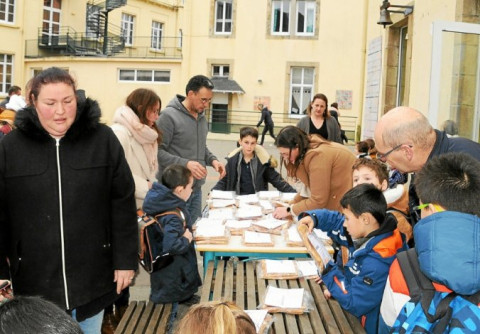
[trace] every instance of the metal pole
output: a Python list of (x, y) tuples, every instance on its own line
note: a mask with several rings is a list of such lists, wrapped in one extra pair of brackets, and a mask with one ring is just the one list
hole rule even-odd
[(106, 11), (105, 14), (104, 35), (103, 52), (104, 55), (107, 55), (108, 39), (108, 11)]

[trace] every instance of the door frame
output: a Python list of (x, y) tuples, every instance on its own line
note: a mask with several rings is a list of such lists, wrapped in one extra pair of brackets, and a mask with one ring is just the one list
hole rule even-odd
[[(476, 24), (460, 22), (436, 21), (432, 25), (432, 43), (431, 66), (430, 89), (428, 116), (429, 121), (434, 128), (438, 128), (438, 115), (440, 96), (440, 83), (441, 75), (442, 53), (442, 33), (447, 32), (473, 34), (479, 35), (480, 39), (480, 25)], [(478, 125), (480, 120), (479, 112), (480, 94), (480, 58), (479, 60), (477, 70), (477, 82), (476, 89), (474, 118), (472, 136), (473, 141), (479, 141), (479, 129)]]

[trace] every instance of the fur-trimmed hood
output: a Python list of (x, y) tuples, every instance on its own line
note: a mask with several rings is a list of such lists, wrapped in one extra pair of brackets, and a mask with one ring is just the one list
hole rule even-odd
[[(97, 101), (88, 98), (84, 100), (78, 100), (77, 105), (77, 113), (75, 121), (65, 135), (63, 139), (67, 140), (74, 141), (81, 136), (97, 128), (100, 123), (101, 111), (97, 102)], [(46, 141), (51, 139), (50, 134), (42, 127), (36, 110), (32, 105), (20, 110), (16, 114), (14, 125), (23, 133), (27, 136), (39, 141)]]
[[(261, 164), (265, 164), (269, 163), (269, 167), (276, 168), (278, 165), (278, 161), (272, 156), (271, 156), (265, 148), (259, 145), (258, 144), (255, 148), (255, 154), (261, 163)], [(241, 146), (228, 154), (227, 159), (228, 159), (236, 155), (236, 154), (242, 150)]]

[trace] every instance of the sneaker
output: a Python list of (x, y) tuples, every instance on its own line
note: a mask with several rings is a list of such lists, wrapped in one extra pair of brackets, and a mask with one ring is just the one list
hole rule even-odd
[(180, 302), (180, 304), (186, 305), (187, 306), (191, 306), (199, 303), (200, 301), (200, 297), (197, 295), (192, 295), (190, 298)]

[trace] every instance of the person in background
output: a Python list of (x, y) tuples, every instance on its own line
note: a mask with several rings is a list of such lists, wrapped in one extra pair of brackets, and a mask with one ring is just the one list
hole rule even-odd
[(220, 175), (220, 179), (225, 176), (225, 167), (207, 147), (208, 124), (203, 111), (208, 107), (212, 99), (214, 86), (211, 80), (202, 75), (196, 75), (190, 79), (186, 86), (186, 96), (176, 95), (162, 112), (156, 123), (162, 134), (163, 139), (158, 151), (159, 172), (156, 179), (161, 179), (162, 172), (168, 165), (177, 164), (185, 166), (191, 171), (195, 180), (192, 195), (186, 204), (193, 222), (201, 216), (202, 204), (202, 192), (201, 188), (207, 175), (206, 165), (211, 165)]
[(256, 126), (257, 128), (264, 122), (265, 125), (262, 132), (262, 136), (261, 138), (260, 145), (263, 145), (266, 133), (269, 132), (270, 136), (275, 140), (274, 129), (274, 123), (272, 117), (272, 111), (268, 109), (268, 106), (264, 106), (263, 104), (258, 104), (258, 108), (261, 112), (261, 118), (257, 124)]
[(195, 295), (202, 283), (198, 269), (192, 230), (193, 222), (186, 207), (186, 202), (192, 193), (193, 179), (191, 172), (185, 167), (180, 165), (171, 165), (164, 170), (161, 184), (156, 182), (146, 196), (143, 207), (145, 213), (154, 217), (160, 214), (165, 214), (156, 218), (161, 227), (164, 236), (162, 241), (163, 253), (173, 255), (173, 262), (165, 267), (151, 273), (150, 278), (151, 284), (150, 301), (161, 304), (174, 303), (169, 323), (170, 331), (178, 309), (178, 303), (189, 305), (198, 303), (199, 297)]
[(0, 140), (6, 135), (12, 131), (14, 127), (15, 112), (11, 110), (0, 107)]
[(63, 310), (54, 304), (39, 297), (23, 296), (19, 296), (0, 304), (0, 334), (81, 334), (83, 333), (78, 324)]
[(375, 142), (373, 138), (368, 138), (364, 140), (368, 145), (369, 151), (368, 149), (368, 153), (371, 159), (376, 159), (377, 157), (376, 158), (377, 151), (375, 146)]
[[(158, 171), (158, 162), (157, 157), (158, 149), (158, 145), (161, 141), (161, 135), (155, 122), (158, 118), (159, 112), (161, 108), (161, 100), (153, 90), (140, 88), (131, 92), (126, 99), (125, 105), (117, 109), (114, 115), (112, 129), (119, 140), (123, 148), (127, 162), (132, 172), (135, 184), (135, 190), (136, 208), (141, 210), (146, 193), (156, 180), (155, 176)], [(113, 333), (117, 325), (128, 306), (129, 300), (129, 289), (128, 287), (122, 291), (120, 298), (115, 301), (115, 315), (113, 305), (111, 305), (105, 309), (102, 331), (102, 334)]]
[(332, 297), (336, 299), (342, 308), (358, 317), (368, 334), (376, 334), (381, 301), (390, 266), (398, 252), (406, 250), (407, 246), (398, 229), (395, 218), (386, 212), (387, 204), (381, 190), (376, 188), (373, 184), (360, 184), (348, 191), (341, 199), (342, 213), (323, 209), (304, 212), (299, 217), (299, 225), (306, 225), (311, 233), (315, 227), (325, 231), (337, 243), (350, 249), (348, 261), (344, 265), (331, 261), (327, 264), (320, 277), (316, 278), (317, 283), (324, 283), (326, 287), (324, 294), (327, 299)]
[(8, 96), (0, 103), (0, 107), (6, 108), (7, 103), (11, 100), (10, 99), (13, 95), (17, 95), (20, 96), (21, 94), (22, 90), (19, 86), (13, 85), (15, 86), (11, 86), (8, 90)]
[(355, 147), (357, 155), (357, 158), (370, 158), (368, 153), (369, 149), (368, 143), (365, 141), (360, 141), (356, 143)]
[(243, 310), (233, 303), (228, 301), (211, 301), (193, 306), (181, 320), (175, 332), (176, 334), (191, 333), (227, 334), (256, 334), (256, 330), (255, 325), (249, 316)]
[(282, 219), (309, 210), (324, 208), (332, 210), (340, 210), (340, 199), (352, 186), (352, 174), (351, 169), (355, 160), (355, 155), (347, 148), (340, 144), (326, 140), (318, 135), (308, 135), (297, 126), (287, 126), (280, 131), (275, 142), (281, 156), (281, 164), (287, 168), (287, 175), (292, 181), (292, 185), (298, 192), (290, 207), (277, 207), (273, 214), (275, 218)]
[(249, 127), (244, 127), (240, 129), (240, 137), (239, 144), (242, 147), (231, 152), (227, 157), (228, 161), (226, 165), (226, 175), (211, 189), (226, 191), (235, 191), (237, 195), (253, 194), (259, 191), (263, 191), (268, 190), (268, 183), (270, 183), (278, 190), (282, 192), (295, 192), (295, 189), (290, 186), (275, 169), (277, 165), (277, 161), (273, 159), (263, 147), (257, 145), (258, 136), (258, 132), (255, 128)]
[(97, 102), (89, 99), (79, 102), (76, 96), (76, 83), (69, 73), (59, 68), (53, 67), (44, 70), (33, 79), (30, 98), (32, 105), (17, 112), (15, 119), (16, 128), (0, 142), (0, 272), (0, 280), (11, 279), (14, 296), (37, 295), (53, 302), (62, 309), (69, 312), (85, 333), (100, 333), (104, 308), (115, 300), (124, 288), (130, 285), (137, 267), (138, 235), (134, 192), (135, 185), (121, 145), (111, 129), (100, 122), (101, 112)]
[(323, 94), (319, 93), (314, 96), (312, 101), (307, 108), (307, 115), (300, 119), (296, 126), (309, 135), (314, 134), (320, 135), (324, 139), (342, 144), (341, 133), (339, 125), (335, 118), (330, 115), (328, 109), (328, 98)]
[(442, 125), (442, 131), (444, 131), (447, 135), (449, 137), (458, 137), (458, 127), (455, 121), (451, 120), (445, 120), (445, 121)]
[(338, 109), (338, 104), (337, 102), (333, 102), (330, 107), (330, 109), (329, 111), (332, 117), (333, 117), (336, 119), (339, 126), (341, 132), (342, 144), (344, 143), (348, 143), (348, 139), (345, 132), (342, 128), (341, 123), (340, 125), (339, 119), (340, 113)]

